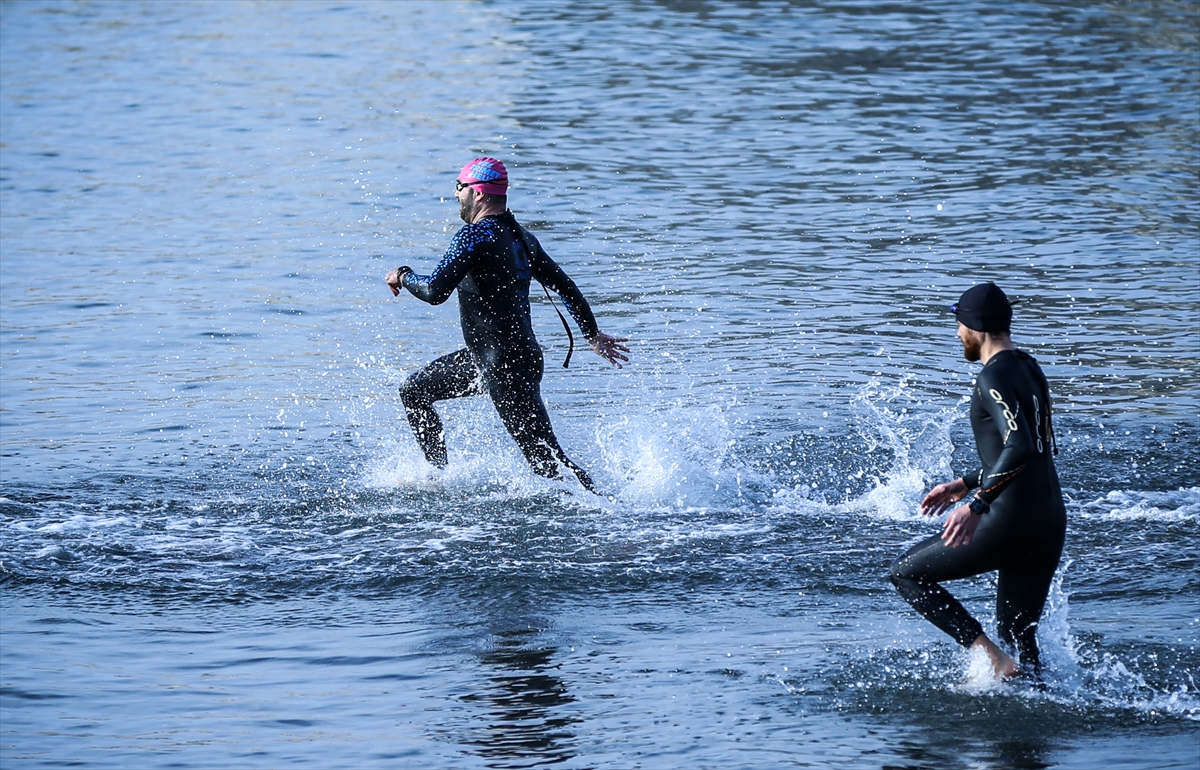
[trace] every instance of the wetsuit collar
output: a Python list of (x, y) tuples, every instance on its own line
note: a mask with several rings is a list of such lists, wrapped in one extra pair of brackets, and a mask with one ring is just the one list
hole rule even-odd
[(981, 362), (985, 366), (999, 354), (1008, 351), (1017, 351), (1016, 346), (1012, 343), (1010, 339), (1006, 339), (1002, 342), (995, 342), (989, 337), (985, 337), (983, 345), (981, 349)]

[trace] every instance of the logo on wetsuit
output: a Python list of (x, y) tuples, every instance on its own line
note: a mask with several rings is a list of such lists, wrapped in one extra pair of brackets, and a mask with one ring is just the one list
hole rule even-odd
[(1037, 395), (1032, 396), (1035, 414), (1035, 423), (1038, 427), (1037, 434), (1037, 450), (1040, 455), (1043, 451), (1042, 422), (1040, 416), (1040, 402)]
[[(1003, 407), (1003, 412), (1010, 433), (1019, 430), (1016, 420), (1016, 415), (1003, 399), (1002, 393), (993, 388), (988, 392), (996, 402)], [(1004, 443), (1007, 443), (1008, 433), (1004, 437)]]

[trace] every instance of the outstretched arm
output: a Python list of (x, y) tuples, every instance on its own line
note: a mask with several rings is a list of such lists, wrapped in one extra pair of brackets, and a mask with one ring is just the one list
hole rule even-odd
[(534, 277), (561, 297), (564, 304), (584, 334), (593, 351), (618, 368), (622, 368), (622, 362), (628, 362), (630, 349), (624, 344), (630, 338), (616, 337), (600, 331), (589, 304), (572, 279), (549, 257), (541, 246), (528, 231), (523, 231), (527, 246), (533, 246), (530, 261)]
[(628, 362), (629, 358), (626, 354), (630, 352), (629, 348), (624, 344), (629, 338), (614, 337), (598, 330), (595, 335), (587, 338), (588, 343), (596, 353), (619, 369), (623, 368), (621, 362)]
[(385, 281), (394, 296), (398, 296), (402, 287), (419, 299), (434, 305), (440, 304), (446, 301), (470, 269), (475, 257), (461, 229), (452, 240), (447, 251), (431, 275), (426, 277), (419, 276), (410, 268), (406, 266), (399, 267), (389, 272), (385, 277)]

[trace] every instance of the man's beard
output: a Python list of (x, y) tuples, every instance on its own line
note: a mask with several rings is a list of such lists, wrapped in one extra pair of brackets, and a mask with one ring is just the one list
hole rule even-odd
[(963, 355), (968, 362), (976, 362), (981, 360), (982, 336), (978, 336), (971, 334), (962, 339), (963, 349)]
[(473, 222), (475, 211), (475, 200), (473, 196), (466, 196), (460, 203), (460, 216), (463, 221), (469, 224)]

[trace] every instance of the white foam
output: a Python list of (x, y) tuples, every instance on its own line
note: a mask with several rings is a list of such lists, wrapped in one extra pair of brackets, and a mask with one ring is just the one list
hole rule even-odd
[(1085, 518), (1096, 518), (1102, 520), (1130, 520), (1195, 521), (1200, 513), (1200, 488), (1192, 487), (1163, 492), (1122, 490), (1113, 491), (1098, 499), (1080, 504), (1074, 513)]

